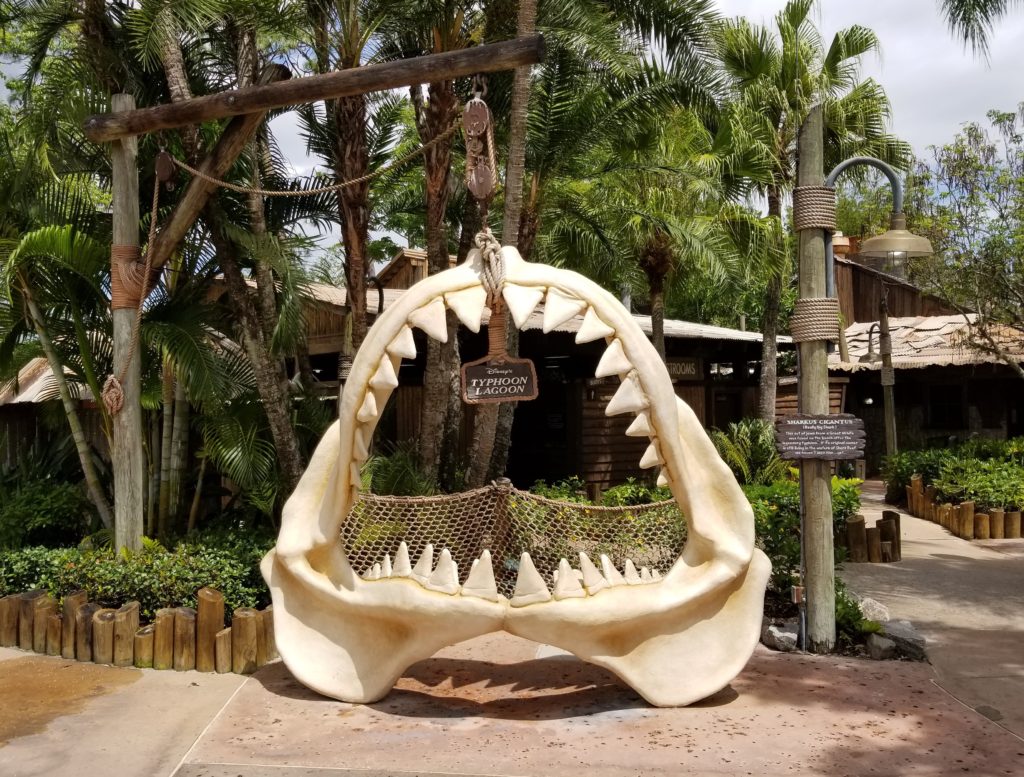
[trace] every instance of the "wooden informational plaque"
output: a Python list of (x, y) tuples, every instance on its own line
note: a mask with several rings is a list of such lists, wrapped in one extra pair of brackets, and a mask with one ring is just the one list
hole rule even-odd
[(462, 400), (469, 404), (494, 403), (532, 400), (538, 396), (537, 378), (533, 362), (528, 359), (506, 357), (500, 358), (486, 357), (480, 360), (463, 365), (461, 373)]
[(802, 459), (837, 460), (862, 458), (864, 454), (865, 436), (863, 421), (852, 414), (832, 414), (828, 415), (794, 415), (779, 419), (776, 423), (776, 446), (783, 459), (797, 460)]

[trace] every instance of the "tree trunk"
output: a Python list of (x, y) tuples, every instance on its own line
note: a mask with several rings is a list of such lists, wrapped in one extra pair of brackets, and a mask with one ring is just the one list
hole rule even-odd
[(159, 478), (158, 527), (158, 537), (165, 542), (169, 535), (170, 473), (174, 416), (174, 400), (175, 384), (173, 367), (169, 358), (165, 356), (163, 360), (162, 385), (162, 412)]
[(157, 526), (160, 481), (159, 470), (161, 454), (160, 422), (156, 411), (149, 411), (149, 436), (148, 455), (147, 514), (146, 535), (152, 537), (156, 536)]
[[(366, 249), (369, 232), (369, 181), (345, 187), (338, 194), (343, 243), (345, 250), (345, 269), (348, 306), (352, 316), (352, 352), (358, 351), (367, 331), (366, 292), (367, 264)], [(363, 94), (334, 101), (334, 111), (337, 140), (335, 151), (335, 174), (338, 181), (354, 180), (367, 174), (369, 166), (366, 133), (366, 100)]]
[(169, 473), (170, 485), (169, 515), (176, 520), (181, 514), (183, 476), (188, 458), (189, 426), (190, 409), (183, 382), (179, 379), (175, 387), (174, 404), (174, 421), (171, 446), (172, 450)]
[[(774, 425), (777, 388), (777, 348), (778, 322), (781, 303), (782, 279), (780, 274), (775, 273), (768, 280), (765, 294), (762, 319), (762, 345), (761, 368), (759, 383), (759, 417), (766, 422)], [(781, 218), (781, 191), (776, 187), (771, 187), (768, 192), (768, 216)]]
[(27, 285), (23, 283), (23, 291), (34, 327), (57, 386), (83, 471), (88, 491), (104, 526), (108, 529), (114, 529), (114, 520), (109, 503), (103, 491), (92, 457), (92, 453), (79, 418), (75, 401), (70, 392), (64, 370), (64, 366), (57, 354), (45, 324), (45, 320)]
[(649, 287), (651, 311), (652, 335), (652, 341), (663, 362), (667, 361), (664, 328), (664, 277), (649, 277)]

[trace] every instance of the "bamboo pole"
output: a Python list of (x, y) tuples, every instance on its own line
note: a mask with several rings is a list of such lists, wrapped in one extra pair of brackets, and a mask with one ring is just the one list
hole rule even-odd
[(138, 601), (133, 601), (124, 605), (115, 612), (114, 623), (114, 639), (113, 662), (115, 666), (132, 666), (134, 662), (134, 650), (136, 633), (139, 629), (140, 611), (140, 605)]
[(227, 673), (232, 671), (232, 651), (231, 626), (221, 630), (216, 634), (215, 641), (215, 668), (217, 673)]
[(75, 612), (75, 658), (82, 663), (92, 661), (93, 627), (93, 615), (101, 608), (97, 603), (87, 602), (77, 608)]
[(139, 668), (153, 668), (155, 633), (155, 626), (152, 624), (148, 624), (137, 631), (134, 637), (134, 645), (133, 649), (134, 657), (134, 665)]
[(57, 614), (57, 601), (47, 595), (37, 598), (34, 603), (33, 640), (32, 648), (34, 652), (43, 654), (47, 653), (47, 635), (49, 624), (49, 616)]
[(159, 670), (165, 670), (173, 668), (174, 652), (174, 630), (175, 610), (171, 608), (162, 608), (156, 611), (154, 622), (155, 630), (154, 635), (153, 668)]
[(277, 108), (412, 86), (438, 80), (448, 80), (483, 73), (507, 70), (540, 62), (544, 55), (544, 42), (540, 34), (527, 37), (447, 52), (330, 72), (270, 85), (242, 88), (150, 108), (134, 110), (126, 114), (111, 113), (91, 116), (84, 124), (86, 138), (95, 143), (222, 119), (249, 113), (264, 112)]
[(238, 674), (250, 674), (258, 668), (257, 659), (258, 639), (257, 635), (258, 627), (261, 623), (258, 611), (252, 608), (239, 608), (234, 611), (232, 620), (231, 633), (232, 657), (232, 671)]
[(48, 616), (47, 621), (46, 646), (46, 654), (52, 656), (60, 656), (62, 648), (62, 615), (55, 612)]
[(65, 596), (62, 605), (62, 635), (61, 652), (62, 658), (69, 659), (76, 659), (76, 611), (83, 605), (87, 603), (87, 595), (85, 591), (77, 590)]
[(196, 610), (186, 607), (180, 607), (175, 609), (174, 622), (174, 651), (173, 666), (176, 671), (187, 671), (195, 668), (196, 634)]
[(217, 633), (224, 628), (224, 597), (220, 592), (212, 588), (204, 587), (198, 591), (196, 662), (196, 670), (203, 672), (215, 672), (216, 664), (215, 644)]
[(95, 664), (113, 664), (113, 639), (115, 610), (108, 608), (101, 608), (94, 613), (92, 619), (93, 634), (92, 641), (92, 659)]
[(18, 625), (20, 609), (20, 596), (11, 594), (3, 597), (0, 601), (0, 647), (14, 647), (18, 645)]

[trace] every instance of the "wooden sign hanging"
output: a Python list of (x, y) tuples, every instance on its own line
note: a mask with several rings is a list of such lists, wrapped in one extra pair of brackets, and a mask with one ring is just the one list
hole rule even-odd
[(865, 435), (863, 420), (850, 414), (831, 414), (827, 415), (790, 415), (776, 421), (776, 443), (778, 451), (784, 459), (793, 460), (809, 459), (826, 460), (856, 459), (864, 457)]
[(493, 403), (534, 400), (538, 395), (537, 377), (533, 362), (528, 359), (507, 357), (495, 359), (489, 356), (476, 361), (464, 364), (461, 371), (462, 400), (469, 404)]

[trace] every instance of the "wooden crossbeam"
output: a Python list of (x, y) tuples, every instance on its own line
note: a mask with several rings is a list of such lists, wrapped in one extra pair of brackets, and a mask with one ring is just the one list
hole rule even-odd
[(514, 68), (543, 61), (544, 43), (541, 35), (526, 37), (459, 50), (355, 68), (264, 85), (243, 88), (169, 104), (123, 112), (94, 115), (84, 122), (85, 137), (97, 143), (251, 113), (261, 113), (275, 108), (384, 90)]

